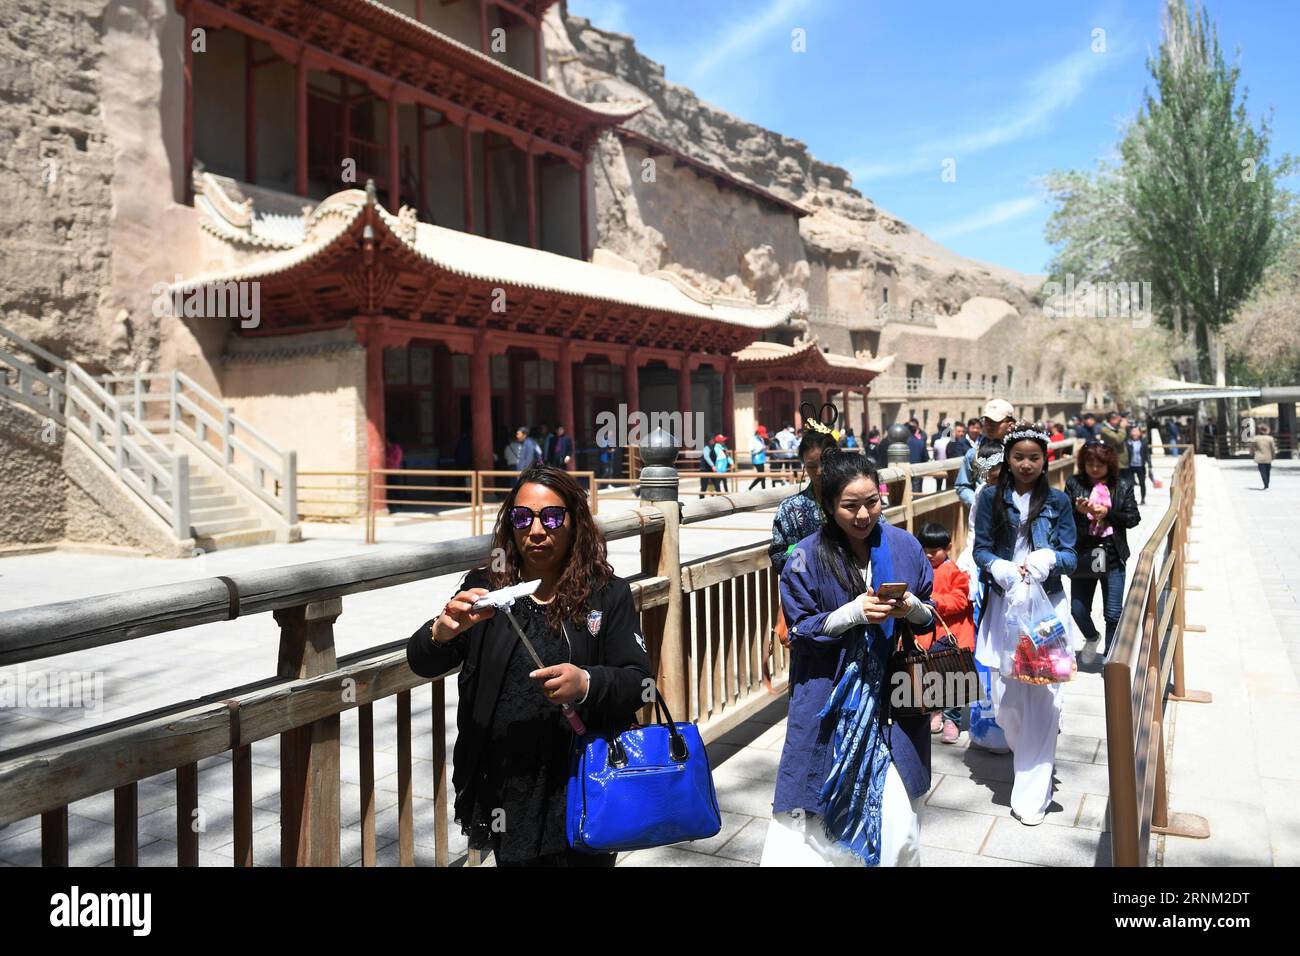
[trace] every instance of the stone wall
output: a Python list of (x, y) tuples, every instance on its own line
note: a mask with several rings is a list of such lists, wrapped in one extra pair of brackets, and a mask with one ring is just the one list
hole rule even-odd
[(66, 0), (57, 4), (18, 2), (5, 5), (6, 29), (0, 39), (0, 167), (9, 188), (0, 216), (6, 267), (0, 274), (0, 321), (52, 351), (96, 371), (125, 371), (180, 367), (206, 385), (214, 385), (210, 357), (219, 352), (221, 336), (179, 324), (168, 327), (152, 314), (156, 285), (199, 266), (199, 237), (194, 210), (183, 203), (188, 171), (182, 168), (184, 22), (169, 0)]
[(231, 337), (230, 350), (222, 359), (222, 394), (235, 412), (273, 443), (296, 450), (299, 471), (328, 470), (358, 470), (367, 468), (366, 419), (366, 351), (356, 343), (354, 331), (347, 327), (338, 331), (289, 336), (246, 339)]
[(107, 330), (97, 323), (99, 296), (110, 275), (111, 181), (115, 151), (101, 114), (103, 41), (100, 32), (104, 3), (85, 0), (52, 4), (20, 0), (5, 4), (5, 29), (0, 32), (0, 176), (5, 184), (5, 202), (0, 205), (0, 233), (4, 238), (4, 268), (0, 270), (0, 322), (55, 351), (83, 359), (103, 357)]
[(644, 272), (664, 269), (681, 275), (698, 288), (767, 303), (786, 300), (804, 294), (810, 274), (796, 216), (741, 190), (718, 187), (688, 166), (677, 165), (669, 155), (651, 158), (647, 150), (607, 133), (596, 152), (593, 169), (598, 215), (597, 244), (637, 263)]
[(61, 468), (63, 430), (52, 421), (0, 398), (0, 493), (0, 548), (59, 542), (65, 536), (67, 480)]
[(135, 551), (144, 555), (167, 557), (188, 556), (193, 542), (175, 540), (168, 525), (139, 498), (120, 484), (107, 466), (81, 442), (51, 420), (0, 399), (0, 488), (0, 552), (35, 545), (98, 545)]

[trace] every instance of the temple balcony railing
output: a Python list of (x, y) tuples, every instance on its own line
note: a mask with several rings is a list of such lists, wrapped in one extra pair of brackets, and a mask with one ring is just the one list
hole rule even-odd
[(878, 400), (900, 399), (961, 398), (986, 399), (996, 397), (1023, 404), (1064, 403), (1083, 403), (1086, 393), (1080, 389), (1054, 388), (1050, 386), (1017, 386), (1006, 388), (985, 382), (981, 383), (952, 380), (938, 381), (922, 377), (882, 376), (872, 380), (871, 395)]

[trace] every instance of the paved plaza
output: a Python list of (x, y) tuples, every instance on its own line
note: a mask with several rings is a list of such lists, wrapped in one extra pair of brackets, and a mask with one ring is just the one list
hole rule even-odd
[[(1152, 862), (1168, 866), (1295, 864), (1300, 832), (1300, 751), (1290, 730), (1300, 722), (1300, 635), (1300, 577), (1296, 561), (1300, 520), (1300, 463), (1279, 462), (1267, 494), (1252, 463), (1199, 459), (1190, 584), (1204, 588), (1190, 594), (1187, 620), (1208, 630), (1187, 635), (1187, 686), (1213, 692), (1214, 704), (1171, 703), (1169, 710), (1171, 808), (1207, 816), (1213, 835), (1204, 842), (1162, 837), (1152, 841)], [(958, 745), (933, 745), (932, 786), (922, 808), (922, 865), (1109, 865), (1106, 750), (1101, 665), (1089, 648), (1065, 693), (1054, 805), (1044, 826), (1027, 829), (1009, 817), (1011, 758)], [(278, 633), (267, 614), (63, 656), (58, 668), (103, 672), (105, 703), (101, 712), (0, 711), (0, 740), (5, 748), (268, 676), (273, 671)], [(197, 561), (158, 561), (57, 551), (0, 561), (0, 607), (15, 607), (157, 583), (342, 555), (356, 551), (355, 530), (312, 527), (307, 542), (211, 554)], [(723, 832), (708, 841), (624, 854), (619, 865), (756, 866), (761, 855), (784, 732), (784, 696), (709, 745), (723, 818)], [(448, 577), (346, 597), (335, 631), (340, 655), (405, 637), (430, 615), (456, 579)], [(231, 763), (224, 755), (200, 762), (200, 865), (233, 863)], [(397, 864), (397, 754), (394, 700), (375, 704), (378, 863)], [(423, 686), (412, 693), (416, 864), (433, 863), (430, 690)], [(278, 740), (253, 743), (254, 855), (258, 864), (279, 864)], [(164, 774), (140, 783), (141, 865), (172, 865), (176, 860), (174, 774)], [(75, 865), (108, 865), (113, 857), (112, 796), (106, 793), (70, 807), (71, 862)], [(360, 863), (359, 755), (355, 712), (342, 719), (342, 863)], [(739, 515), (683, 530), (683, 559), (765, 538), (771, 514)], [(39, 821), (33, 817), (0, 830), (0, 865), (39, 864)], [(381, 530), (381, 548), (401, 548), (402, 542), (468, 533), (453, 522), (394, 524)], [(1167, 507), (1172, 458), (1156, 459), (1165, 489), (1149, 489), (1141, 526), (1131, 535), (1135, 555)], [(622, 575), (639, 569), (636, 540), (612, 543), (612, 562)], [(455, 682), (448, 682), (445, 719), (454, 728)], [(464, 838), (452, 836), (452, 860), (464, 863)], [(1093, 613), (1101, 627), (1099, 596)]]

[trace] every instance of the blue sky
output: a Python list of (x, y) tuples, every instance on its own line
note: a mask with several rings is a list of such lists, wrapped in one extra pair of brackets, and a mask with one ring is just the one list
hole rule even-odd
[[(878, 204), (963, 255), (1033, 273), (1042, 272), (1053, 254), (1042, 233), (1050, 211), (1041, 179), (1052, 168), (1090, 168), (1114, 150), (1122, 124), (1136, 113), (1149, 80), (1145, 58), (1159, 47), (1162, 0), (1078, 2), (927, 2), (855, 0), (569, 0), (569, 9), (599, 26), (633, 35), (642, 53), (664, 64), (668, 80), (689, 86), (703, 99), (729, 112), (807, 143), (816, 158), (850, 169), (856, 187)], [(1292, 0), (1217, 0), (1208, 7), (1229, 60), (1238, 50), (1251, 116), (1273, 109), (1272, 154), (1300, 153), (1300, 67), (1294, 39), (1300, 35), (1300, 4)], [(804, 30), (806, 53), (791, 51), (794, 29)], [(954, 181), (943, 181), (944, 160), (953, 160)]]

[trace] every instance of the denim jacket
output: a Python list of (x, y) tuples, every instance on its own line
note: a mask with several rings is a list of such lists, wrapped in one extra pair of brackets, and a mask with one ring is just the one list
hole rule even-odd
[[(1050, 548), (1056, 555), (1056, 566), (1043, 584), (1044, 590), (1050, 595), (1064, 593), (1061, 578), (1075, 572), (1077, 563), (1076, 530), (1072, 506), (1065, 492), (1052, 488), (1031, 531), (1031, 550)], [(996, 559), (1012, 560), (1015, 550), (1015, 543), (1020, 527), (1020, 515), (1012, 500), (1011, 488), (1006, 489), (1004, 499), (1008, 521), (998, 539), (994, 540), (993, 500), (998, 486), (988, 484), (980, 490), (975, 525), (974, 559), (980, 570), (980, 579), (1000, 595), (1003, 589), (993, 580), (989, 568)]]

